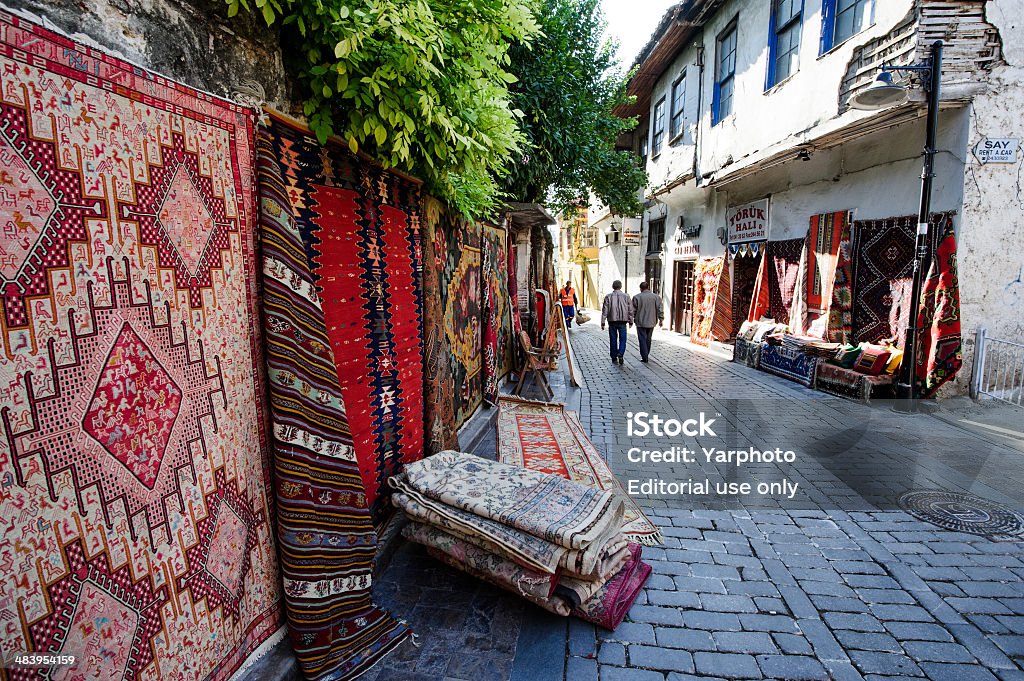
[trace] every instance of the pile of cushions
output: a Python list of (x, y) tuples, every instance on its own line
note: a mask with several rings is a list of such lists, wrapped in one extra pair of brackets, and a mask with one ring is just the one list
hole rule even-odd
[(845, 345), (838, 350), (832, 363), (844, 368), (853, 370), (858, 373), (873, 376), (877, 376), (885, 374), (893, 375), (900, 366), (903, 356), (903, 351), (894, 345), (886, 343), (882, 344), (861, 343), (857, 345)]
[(559, 616), (573, 615), (614, 631), (636, 598), (652, 569), (640, 560), (641, 546), (626, 540), (622, 533), (623, 502), (615, 492), (590, 488), (550, 474), (483, 459), (470, 454), (448, 451), (407, 465), (402, 473), (391, 478), (394, 504), (412, 521), (402, 532), (407, 539), (425, 545), (431, 555), (445, 563), (512, 592)]
[(747, 321), (743, 322), (737, 335), (737, 339), (740, 339), (757, 344), (763, 342), (767, 336), (773, 336), (786, 333), (789, 327), (784, 323), (779, 323), (770, 318), (764, 318), (756, 321)]

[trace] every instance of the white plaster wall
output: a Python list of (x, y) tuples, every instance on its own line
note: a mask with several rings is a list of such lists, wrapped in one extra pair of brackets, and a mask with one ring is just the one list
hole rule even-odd
[[(974, 359), (974, 332), (979, 325), (984, 325), (992, 337), (1024, 342), (1024, 189), (1023, 151), (1015, 164), (979, 164), (972, 153), (968, 158), (964, 182), (964, 207), (958, 245), (958, 256), (964, 349), (964, 368), (949, 392), (966, 392)], [(991, 0), (987, 6), (987, 20), (998, 28), (1002, 39), (1005, 65), (997, 66), (988, 77), (988, 91), (975, 97), (971, 111), (968, 145), (970, 150), (984, 137), (1016, 137), (1024, 141), (1024, 53), (1024, 0)]]
[[(704, 29), (705, 62), (704, 87), (706, 105), (701, 113), (701, 172), (718, 169), (731, 157), (736, 164), (780, 142), (789, 140), (795, 143), (814, 135), (812, 129), (825, 123), (837, 128), (873, 113), (850, 110), (838, 117), (838, 94), (841, 82), (855, 48), (873, 38), (887, 34), (909, 14), (913, 7), (913, 0), (875, 0), (875, 24), (823, 55), (818, 55), (821, 31), (821, 2), (805, 0), (798, 72), (786, 80), (765, 92), (768, 57), (768, 34), (770, 3), (764, 0), (734, 0), (715, 14)], [(738, 18), (738, 47), (734, 113), (711, 127), (711, 94), (715, 83), (716, 38), (734, 18)]]

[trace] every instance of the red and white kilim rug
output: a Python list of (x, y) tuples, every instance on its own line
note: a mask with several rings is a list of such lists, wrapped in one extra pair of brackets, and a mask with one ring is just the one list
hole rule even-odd
[(651, 546), (662, 543), (663, 539), (660, 529), (649, 519), (625, 491), (585, 432), (576, 413), (565, 409), (564, 404), (539, 402), (504, 395), (498, 398), (497, 433), (497, 455), (499, 461), (562, 477), (583, 485), (604, 490), (615, 490), (621, 495), (625, 506), (623, 533), (627, 539)]

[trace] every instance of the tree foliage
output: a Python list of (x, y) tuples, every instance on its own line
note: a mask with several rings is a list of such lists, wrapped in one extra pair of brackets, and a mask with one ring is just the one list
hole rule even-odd
[(647, 184), (647, 177), (633, 153), (614, 150), (618, 135), (635, 127), (635, 119), (620, 119), (611, 112), (615, 106), (628, 100), (626, 76), (617, 67), (614, 42), (603, 39), (605, 22), (597, 0), (541, 0), (537, 18), (543, 32), (529, 45), (512, 46), (510, 70), (518, 80), (510, 86), (514, 106), (526, 113), (519, 123), (528, 143), (519, 164), (513, 164), (503, 182), (508, 194), (518, 201), (537, 202), (553, 194), (555, 210), (586, 202), (591, 191), (616, 214), (633, 215), (643, 211), (637, 194)]
[(480, 214), (493, 207), (499, 196), (499, 181), (524, 140), (509, 100), (508, 85), (516, 79), (508, 70), (510, 47), (530, 40), (538, 32), (534, 14), (536, 0), (226, 0), (232, 17), (240, 8), (260, 13), (268, 24), (282, 22), (285, 53), (292, 58), (305, 91), (304, 114), (322, 143), (333, 133), (346, 140), (352, 152), (362, 149), (389, 167), (398, 167), (425, 179), (427, 190), (468, 214)]

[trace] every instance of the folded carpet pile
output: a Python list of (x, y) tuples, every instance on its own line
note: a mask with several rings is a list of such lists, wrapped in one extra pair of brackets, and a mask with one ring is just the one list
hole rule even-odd
[(413, 521), (402, 532), (407, 539), (425, 545), (431, 554), (443, 562), (517, 594), (557, 615), (575, 615), (612, 630), (621, 622), (651, 571), (640, 559), (640, 545), (627, 541), (622, 532), (623, 500), (611, 491), (594, 489), (555, 476), (456, 452), (444, 452), (424, 460), (408, 464), (402, 474), (391, 477), (394, 504)]

